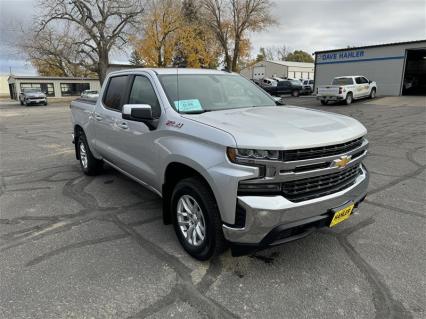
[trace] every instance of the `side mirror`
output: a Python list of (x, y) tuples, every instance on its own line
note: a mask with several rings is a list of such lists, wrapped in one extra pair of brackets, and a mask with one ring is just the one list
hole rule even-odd
[(142, 122), (147, 125), (150, 130), (154, 130), (158, 127), (159, 119), (154, 119), (152, 113), (152, 109), (150, 105), (146, 104), (124, 104), (122, 110), (122, 118), (128, 120)]
[(152, 111), (152, 109), (150, 105), (146, 104), (125, 104), (124, 106), (123, 104), (122, 114), (122, 118), (124, 119), (143, 122), (146, 121), (153, 120)]
[(373, 82), (370, 80), (367, 82), (370, 84)]
[(279, 106), (285, 105), (285, 103), (283, 99), (281, 98), (283, 97), (277, 97), (273, 96), (272, 98), (274, 99), (276, 105)]

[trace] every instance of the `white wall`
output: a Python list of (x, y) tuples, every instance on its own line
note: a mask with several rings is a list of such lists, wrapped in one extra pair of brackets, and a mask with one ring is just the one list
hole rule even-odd
[[(100, 90), (100, 83), (98, 80), (76, 79), (56, 79), (52, 80), (46, 79), (38, 79), (34, 78), (24, 79), (20, 79), (19, 77), (14, 81), (17, 95), (18, 97), (21, 91), (21, 83), (53, 83), (54, 90), (55, 94), (54, 98), (59, 98), (63, 97), (61, 93), (61, 89), (60, 84), (63, 83), (89, 83), (90, 87), (90, 90)], [(68, 98), (71, 96), (66, 96), (64, 97)]]
[[(403, 78), (403, 73), (405, 61), (405, 49), (426, 47), (426, 41), (420, 43), (360, 49), (356, 49), (348, 51), (331, 52), (327, 53), (319, 53), (316, 55), (315, 86), (330, 84), (333, 78), (337, 76), (352, 75), (364, 75), (369, 79), (377, 82), (378, 89), (377, 93), (381, 95), (399, 95)], [(352, 52), (352, 56), (348, 56), (348, 52)], [(340, 55), (346, 52), (346, 56)]]

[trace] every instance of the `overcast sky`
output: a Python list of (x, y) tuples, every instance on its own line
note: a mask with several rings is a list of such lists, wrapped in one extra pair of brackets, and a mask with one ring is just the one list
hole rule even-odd
[[(252, 55), (255, 56), (260, 47), (269, 47), (286, 45), (290, 50), (301, 49), (311, 53), (321, 50), (357, 46), (424, 39), (426, 38), (426, 0), (275, 0), (275, 4), (272, 10), (279, 24), (263, 32), (250, 35), (252, 46)], [(35, 74), (34, 70), (22, 54), (10, 45), (19, 34), (21, 25), (32, 27), (31, 21), (36, 14), (35, 6), (38, 0), (0, 0), (0, 74), (8, 74), (10, 66), (13, 74)], [(113, 62), (127, 62), (128, 57), (121, 55), (112, 58)]]

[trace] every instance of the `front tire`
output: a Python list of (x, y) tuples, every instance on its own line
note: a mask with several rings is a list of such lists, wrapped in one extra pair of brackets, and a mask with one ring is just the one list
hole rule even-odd
[(376, 96), (376, 89), (374, 88), (373, 87), (370, 93), (370, 99), (374, 99)]
[(215, 199), (210, 189), (202, 179), (194, 177), (181, 180), (177, 183), (173, 191), (171, 199), (171, 209), (173, 216), (173, 222), (176, 234), (180, 243), (187, 253), (199, 260), (207, 260), (222, 253), (226, 247), (226, 241), (223, 235), (222, 226), (219, 210)]
[(77, 150), (81, 168), (84, 173), (85, 174), (90, 176), (98, 174), (101, 169), (103, 165), (102, 161), (95, 158), (90, 150), (88, 143), (84, 134), (79, 136), (77, 143)]
[(350, 105), (353, 101), (353, 97), (352, 93), (348, 93), (346, 97), (345, 102), (346, 105)]
[(320, 100), (321, 104), (323, 105), (327, 105), (328, 103), (328, 101), (326, 100)]

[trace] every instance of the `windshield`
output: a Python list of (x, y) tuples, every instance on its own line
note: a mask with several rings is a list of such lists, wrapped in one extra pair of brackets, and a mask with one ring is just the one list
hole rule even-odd
[(353, 84), (353, 79), (351, 78), (335, 78), (334, 80), (333, 78), (332, 85), (349, 85)]
[(294, 85), (301, 85), (301, 82), (297, 80), (291, 80), (290, 82)]
[(30, 88), (24, 88), (23, 91), (25, 93), (40, 93), (41, 91), (40, 89)]
[(200, 113), (208, 111), (249, 107), (276, 106), (275, 101), (266, 93), (251, 82), (240, 76), (229, 74), (184, 74), (182, 75), (168, 74), (159, 76), (161, 82), (171, 105), (180, 113)]

